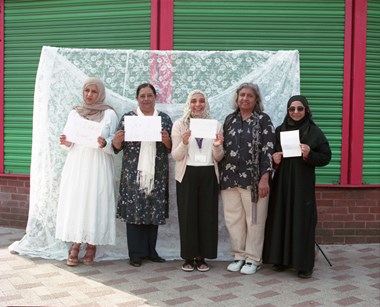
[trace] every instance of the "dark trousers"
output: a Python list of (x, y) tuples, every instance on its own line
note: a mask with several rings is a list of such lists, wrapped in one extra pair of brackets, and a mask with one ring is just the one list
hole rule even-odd
[(217, 257), (218, 229), (218, 194), (219, 190), (216, 176), (214, 166), (205, 166), (201, 167), (187, 166), (185, 174), (181, 183), (176, 182), (179, 225), (180, 234), (181, 256), (184, 259), (192, 259), (198, 256), (213, 259)]
[(141, 258), (150, 257), (154, 258), (158, 257), (156, 250), (156, 246), (158, 229), (158, 225), (141, 225), (131, 224), (127, 223), (127, 238), (129, 254), (129, 258)]

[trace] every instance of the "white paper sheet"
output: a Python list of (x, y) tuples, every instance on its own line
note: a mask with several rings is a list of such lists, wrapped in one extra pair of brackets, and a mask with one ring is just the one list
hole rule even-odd
[(190, 120), (190, 124), (189, 128), (191, 132), (192, 137), (214, 139), (216, 138), (217, 128), (217, 120), (211, 119), (195, 119), (191, 118)]
[(283, 156), (284, 158), (301, 156), (300, 141), (299, 134), (299, 130), (295, 130), (291, 131), (281, 131), (280, 133), (280, 137), (281, 145), (283, 152)]
[(103, 125), (97, 122), (85, 119), (84, 118), (75, 116), (76, 117), (70, 117), (67, 122), (63, 132), (66, 136), (67, 140), (74, 143), (89, 147), (98, 148), (99, 146), (97, 139), (101, 134)]
[(161, 131), (161, 116), (125, 116), (124, 119), (125, 137), (125, 141), (140, 141), (157, 142), (162, 140)]

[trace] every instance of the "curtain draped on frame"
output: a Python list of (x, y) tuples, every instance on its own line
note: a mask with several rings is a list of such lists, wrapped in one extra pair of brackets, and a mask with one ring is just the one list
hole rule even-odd
[[(285, 114), (286, 104), (290, 96), (300, 93), (299, 51), (162, 51), (91, 49), (79, 49), (43, 47), (36, 78), (34, 101), (32, 154), (30, 180), (30, 201), (29, 216), (25, 236), (11, 245), (8, 250), (24, 255), (61, 260), (66, 259), (69, 244), (55, 239), (55, 225), (60, 177), (66, 154), (59, 146), (59, 135), (63, 130), (69, 112), (75, 105), (82, 104), (82, 86), (85, 79), (91, 76), (102, 78), (106, 87), (106, 102), (114, 107), (119, 117), (126, 112), (136, 108), (137, 104), (135, 98), (137, 86), (144, 82), (150, 82), (157, 88), (157, 97), (156, 108), (169, 114), (174, 121), (181, 116), (184, 103), (189, 92), (195, 89), (203, 90), (208, 96), (212, 116), (223, 123), (225, 116), (233, 111), (232, 100), (236, 89), (242, 82), (251, 82), (259, 85), (264, 101), (265, 112), (269, 114), (275, 126), (280, 124)], [(170, 212), (167, 224), (159, 227), (157, 250), (160, 255), (168, 259), (179, 259), (180, 250), (174, 174), (174, 161), (170, 156)], [(125, 223), (118, 221), (116, 246), (98, 246), (97, 260), (126, 259), (128, 255)], [(224, 225), (221, 200), (219, 206), (219, 233), (218, 260), (231, 260), (229, 237)], [(115, 192), (117, 196), (122, 152), (115, 157)]]

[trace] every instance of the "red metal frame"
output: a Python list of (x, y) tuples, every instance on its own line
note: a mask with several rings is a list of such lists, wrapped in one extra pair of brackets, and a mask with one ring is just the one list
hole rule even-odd
[(150, 43), (151, 50), (173, 50), (173, 24), (174, 4), (174, 0), (151, 0), (151, 45)]
[(158, 33), (159, 25), (159, 1), (161, 0), (151, 0), (151, 17), (150, 44), (150, 49), (153, 50), (158, 50), (159, 46), (159, 37)]
[(353, 17), (353, 0), (346, 0), (345, 11), (345, 22), (344, 45), (344, 65), (343, 88), (343, 95), (342, 118), (342, 137), (341, 160), (341, 164), (340, 185), (347, 185), (349, 182), (349, 160), (350, 154), (349, 150), (350, 146), (350, 127), (351, 105), (351, 86), (352, 88), (351, 79), (352, 69), (351, 65), (352, 55), (352, 39)]
[[(344, 56), (343, 99), (342, 138), (341, 170), (340, 183), (338, 186), (350, 186), (354, 187), (362, 186), (362, 169), (364, 129), (366, 55), (367, 0), (345, 0), (345, 37)], [(151, 0), (151, 41), (150, 46), (151, 50), (173, 50), (173, 28), (174, 0)], [(4, 0), (0, 0), (0, 125), (1, 129), (0, 136), (0, 175), (5, 175), (4, 172)]]
[[(151, 0), (151, 50), (172, 50), (173, 44), (173, 8), (174, 4), (173, 0)], [(150, 67), (150, 80), (153, 85), (159, 87), (160, 91), (157, 95), (158, 102), (164, 103), (168, 103), (172, 100), (169, 98), (168, 101), (162, 101), (162, 95), (170, 98), (172, 93), (171, 82), (161, 82), (165, 79), (169, 79), (172, 78), (165, 73), (165, 78), (163, 78), (162, 73), (158, 68), (157, 62), (161, 55), (151, 55), (152, 63)], [(168, 60), (171, 60), (170, 56)]]
[(161, 0), (160, 13), (160, 19), (159, 38), (160, 36), (159, 50), (172, 50), (173, 48), (173, 29), (174, 7), (174, 0)]
[(366, 64), (366, 34), (367, 12), (367, 0), (346, 0), (345, 23), (344, 71), (343, 98), (342, 142), (341, 167), (341, 185), (362, 185), (364, 126), (365, 92)]
[(350, 122), (350, 160), (349, 183), (352, 184), (362, 184), (362, 167), (363, 153), (364, 131), (365, 88), (366, 70), (366, 47), (367, 25), (367, 0), (354, 0), (353, 28), (352, 45), (352, 92)]

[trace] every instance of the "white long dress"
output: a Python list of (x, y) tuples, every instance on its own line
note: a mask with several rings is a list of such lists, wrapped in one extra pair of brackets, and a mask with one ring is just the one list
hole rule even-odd
[[(112, 145), (112, 140), (118, 124), (118, 119), (116, 114), (113, 110), (107, 109), (101, 122), (103, 125), (101, 136), (107, 140), (107, 145), (103, 149), (87, 147), (77, 144), (73, 144), (70, 148), (62, 171), (56, 223), (56, 238), (69, 242), (81, 242), (96, 245), (115, 244), (116, 231), (115, 220), (115, 187), (114, 166)], [(75, 110), (71, 110), (68, 120), (72, 117), (77, 117), (81, 116)]]

